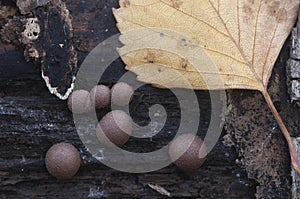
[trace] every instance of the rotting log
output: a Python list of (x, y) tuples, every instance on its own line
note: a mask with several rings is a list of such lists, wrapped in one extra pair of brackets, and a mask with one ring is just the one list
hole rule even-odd
[[(40, 65), (26, 62), (23, 57), (23, 48), (19, 47), (1, 43), (0, 48), (0, 154), (0, 198), (7, 198), (147, 198), (166, 198), (150, 188), (147, 184), (157, 184), (168, 190), (174, 198), (255, 198), (256, 186), (260, 186), (260, 197), (290, 197), (289, 170), (288, 153), (277, 129), (276, 138), (273, 144), (284, 149), (277, 158), (285, 164), (284, 169), (279, 173), (281, 185), (280, 189), (270, 181), (266, 181), (271, 186), (261, 186), (257, 182), (248, 178), (246, 171), (236, 164), (239, 155), (245, 157), (239, 150), (245, 150), (244, 142), (235, 140), (237, 145), (231, 147), (223, 143), (223, 136), (228, 132), (223, 132), (222, 136), (202, 167), (191, 173), (185, 173), (177, 169), (172, 165), (161, 170), (145, 174), (136, 174), (124, 173), (108, 168), (93, 158), (87, 151), (78, 136), (73, 121), (72, 114), (68, 111), (66, 102), (59, 99), (49, 93), (40, 74)], [(73, 1), (67, 0), (67, 6), (73, 18), (74, 40), (75, 49), (78, 54), (78, 64), (80, 65), (86, 56), (97, 44), (118, 32), (115, 23), (111, 10), (112, 7), (118, 7), (118, 0), (95, 1), (91, 0), (81, 1)], [(172, 120), (156, 138), (146, 143), (137, 143), (133, 140), (129, 145), (129, 149), (142, 151), (146, 148), (161, 147), (170, 141), (172, 137), (168, 132), (176, 130), (176, 122), (180, 117), (178, 104), (174, 103), (174, 96), (169, 92), (149, 86), (145, 86), (134, 94), (135, 98), (131, 105), (131, 113), (135, 121), (142, 124), (148, 120), (148, 109), (151, 104), (160, 103), (162, 98)], [(47, 173), (44, 163), (44, 157), (48, 148), (53, 144), (62, 141), (70, 142), (75, 145), (80, 151), (83, 160), (79, 173), (71, 180), (64, 182), (59, 182)], [(123, 64), (120, 60), (116, 60), (102, 78), (101, 82), (111, 87), (125, 71)], [(209, 121), (209, 99), (206, 91), (197, 91), (197, 95), (201, 103), (200, 108), (202, 113), (199, 133), (202, 134), (205, 130)], [(289, 104), (287, 95), (281, 85), (282, 94), (275, 94), (277, 90), (271, 91), (272, 96), (277, 99), (282, 107), (281, 113), (287, 117), (296, 112), (294, 105)], [(284, 79), (281, 74), (280, 82), (276, 77), (283, 69), (287, 56), (283, 53), (280, 58), (284, 60), (276, 64), (277, 70), (270, 80), (274, 83), (282, 83)], [(235, 91), (229, 98), (240, 100), (259, 95), (253, 92), (243, 91), (243, 97), (240, 91)], [(289, 122), (288, 125), (291, 130), (295, 130), (295, 122)], [(109, 109), (105, 109), (97, 114), (101, 117)], [(241, 164), (250, 172), (253, 167)], [(243, 115), (243, 110), (239, 110), (238, 115)], [(263, 169), (273, 169), (263, 165)], [(257, 138), (256, 142), (263, 142)], [(296, 118), (300, 117), (296, 113)]]

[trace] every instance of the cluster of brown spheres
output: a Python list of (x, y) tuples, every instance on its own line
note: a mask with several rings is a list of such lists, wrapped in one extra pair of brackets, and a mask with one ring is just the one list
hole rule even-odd
[(134, 92), (131, 86), (124, 82), (118, 82), (113, 86), (111, 90), (105, 85), (97, 85), (89, 92), (85, 90), (77, 90), (72, 92), (68, 99), (68, 107), (70, 111), (77, 114), (81, 114), (89, 111), (93, 108), (100, 109), (108, 106), (111, 102), (116, 105), (123, 106), (129, 104), (131, 98)]
[[(131, 97), (133, 94), (133, 88), (126, 83), (120, 82), (114, 85), (111, 90), (106, 85), (97, 85), (89, 92), (85, 90), (76, 90), (68, 97), (68, 107), (70, 111), (76, 114), (80, 114), (88, 112), (93, 108), (100, 109), (108, 106), (111, 102), (120, 106), (129, 104)], [(71, 144), (62, 142), (54, 145), (50, 148), (46, 154), (45, 160), (46, 168), (50, 174), (60, 180), (65, 180), (74, 176), (79, 171), (81, 160), (80, 155), (77, 149)], [(130, 116), (123, 111), (119, 110), (113, 110), (105, 115), (99, 122), (96, 129), (96, 135), (101, 143), (107, 146), (115, 146), (113, 145), (122, 146), (127, 142), (132, 132), (132, 120)]]
[[(68, 106), (71, 112), (79, 114), (84, 113), (89, 111), (93, 108), (100, 109), (108, 106), (111, 102), (116, 105), (121, 106), (127, 105), (130, 101), (134, 92), (131, 86), (124, 82), (119, 82), (112, 86), (111, 91), (107, 86), (103, 85), (96, 85), (90, 92), (83, 90), (78, 90), (73, 92), (70, 96), (68, 100)], [(96, 129), (96, 134), (98, 139), (103, 145), (111, 147), (115, 145), (120, 146), (124, 145), (129, 139), (132, 131), (132, 119), (128, 114), (123, 111), (119, 110), (113, 110), (105, 115), (99, 122)]]
[[(69, 96), (68, 105), (69, 110), (77, 114), (81, 114), (89, 111), (93, 108), (100, 109), (105, 107), (111, 103), (121, 106), (129, 104), (134, 91), (132, 87), (126, 83), (120, 82), (113, 86), (111, 90), (106, 85), (97, 85), (89, 92), (85, 90), (76, 90)], [(206, 154), (207, 153), (205, 145), (199, 137), (191, 134), (185, 134), (178, 136), (170, 143), (169, 150), (169, 155), (173, 163), (178, 167), (183, 170), (189, 171), (198, 168), (204, 163)], [(105, 115), (99, 122), (96, 129), (96, 135), (100, 143), (108, 147), (112, 147), (116, 146), (121, 147), (129, 140), (132, 132), (132, 119), (126, 112), (119, 110), (113, 110)], [(81, 160), (78, 150), (73, 145), (66, 143), (60, 143), (52, 146), (47, 152), (45, 160), (47, 170), (50, 174), (58, 179), (68, 179), (75, 175), (79, 169)]]

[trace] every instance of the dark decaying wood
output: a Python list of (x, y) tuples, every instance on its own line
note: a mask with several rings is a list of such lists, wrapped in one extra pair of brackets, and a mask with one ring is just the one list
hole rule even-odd
[[(245, 173), (235, 165), (236, 156), (233, 149), (225, 146), (220, 142), (210, 154), (204, 166), (193, 173), (184, 173), (171, 166), (161, 170), (147, 174), (131, 174), (119, 172), (106, 167), (94, 159), (87, 153), (76, 132), (72, 119), (72, 114), (68, 111), (66, 102), (59, 99), (48, 92), (38, 70), (32, 65), (24, 65), (24, 70), (22, 74), (6, 74), (2, 73), (1, 80), (0, 120), (1, 130), (0, 148), (1, 152), (0, 173), (0, 196), (4, 198), (36, 198), (40, 197), (53, 198), (86, 198), (90, 196), (97, 198), (164, 198), (147, 186), (148, 183), (160, 185), (167, 189), (176, 198), (193, 198), (197, 197), (210, 198), (220, 197), (225, 198), (254, 198), (255, 182), (247, 179)], [(80, 150), (83, 161), (80, 171), (72, 180), (65, 182), (59, 182), (47, 173), (44, 163), (44, 157), (48, 148), (53, 144), (62, 141), (73, 143)], [(151, 93), (151, 99), (142, 98), (137, 104), (141, 104), (134, 113), (137, 121), (144, 117), (148, 110), (142, 105), (147, 102), (158, 103), (155, 95), (164, 95), (163, 91), (149, 87), (146, 91)], [(167, 132), (174, 129), (171, 123), (160, 136), (150, 143), (148, 147), (152, 147), (151, 145), (161, 145), (168, 140)], [(171, 113), (178, 113), (177, 107), (173, 105), (172, 97), (166, 96), (165, 100), (170, 103), (169, 108)], [(134, 146), (138, 149), (148, 148), (142, 144)], [(14, 60), (22, 58), (17, 54), (13, 53)]]
[[(148, 184), (155, 184), (163, 187), (170, 192), (173, 198), (255, 198), (257, 182), (248, 178), (246, 172), (236, 164), (237, 156), (236, 149), (222, 143), (224, 133), (202, 167), (191, 173), (182, 172), (172, 165), (158, 171), (144, 174), (133, 174), (116, 171), (105, 166), (93, 158), (87, 151), (78, 136), (74, 125), (72, 115), (67, 108), (67, 103), (50, 94), (41, 76), (40, 65), (26, 62), (23, 57), (23, 48), (1, 43), (0, 50), (0, 198), (7, 198), (160, 198), (167, 198), (149, 187)], [(93, 1), (95, 0), (75, 1), (67, 0), (66, 4), (73, 18), (74, 39), (74, 47), (78, 54), (78, 64), (80, 65), (88, 53), (100, 42), (112, 35), (118, 33), (112, 13), (112, 7), (118, 7), (118, 0)], [(135, 151), (143, 151), (147, 149), (161, 147), (171, 140), (173, 135), (168, 132), (176, 132), (177, 124), (180, 117), (179, 107), (171, 92), (146, 86), (134, 93), (134, 99), (130, 106), (133, 119), (140, 124), (146, 124), (149, 119), (148, 114), (149, 105), (163, 102), (170, 116), (169, 121), (161, 132), (155, 138), (144, 143), (133, 140), (129, 142), (128, 149)], [(44, 163), (44, 156), (52, 144), (63, 141), (72, 143), (79, 149), (82, 159), (82, 163), (79, 173), (69, 181), (59, 182), (47, 173)], [(209, 122), (210, 114), (209, 99), (206, 91), (196, 91), (200, 102), (201, 116), (199, 135), (203, 134)], [(101, 82), (111, 87), (124, 72), (124, 65), (120, 60), (116, 60), (102, 78)], [(283, 170), (280, 176), (288, 180), (289, 170)], [(110, 109), (104, 109), (98, 113), (100, 117)], [(288, 159), (286, 148), (283, 152), (284, 160)], [(284, 184), (283, 190), (288, 192), (288, 185)], [(268, 192), (264, 189), (263, 196), (268, 197)], [(282, 197), (280, 190), (276, 198)], [(248, 96), (254, 94), (248, 91)]]

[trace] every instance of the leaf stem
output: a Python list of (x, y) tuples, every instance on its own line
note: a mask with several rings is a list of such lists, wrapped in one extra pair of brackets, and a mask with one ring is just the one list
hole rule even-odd
[(262, 93), (268, 105), (276, 120), (286, 140), (288, 144), (289, 151), (290, 153), (291, 163), (293, 167), (300, 177), (300, 167), (299, 167), (296, 153), (291, 137), (283, 121), (275, 107), (270, 96), (266, 90), (263, 90)]

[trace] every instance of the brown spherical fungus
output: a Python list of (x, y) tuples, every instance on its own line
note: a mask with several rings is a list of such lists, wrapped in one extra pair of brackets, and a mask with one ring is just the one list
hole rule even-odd
[(110, 90), (107, 86), (103, 85), (96, 85), (90, 92), (90, 96), (92, 105), (94, 105), (94, 107), (98, 109), (106, 107), (110, 102), (110, 94), (111, 96)]
[(170, 143), (169, 150), (169, 154), (171, 159), (176, 166), (181, 169), (187, 171), (193, 170), (198, 168), (204, 163), (207, 152), (205, 145), (202, 140), (198, 137), (192, 134), (184, 134), (177, 137)]
[(106, 146), (111, 147), (115, 145), (118, 146), (122, 146), (128, 141), (130, 136), (132, 132), (132, 120), (130, 116), (123, 111), (119, 110), (113, 110), (105, 115), (99, 122), (96, 130), (96, 134), (99, 141)]
[(133, 88), (131, 86), (124, 82), (117, 82), (112, 88), (111, 93), (111, 97), (112, 103), (117, 104), (115, 105), (123, 106), (129, 104), (129, 103), (134, 92)]
[(77, 91), (73, 91), (71, 95), (69, 96), (68, 101), (68, 106), (69, 110), (73, 112), (73, 113), (77, 113), (79, 114), (84, 113), (90, 111), (91, 107), (91, 103), (90, 94), (88, 91), (84, 90), (75, 90)]
[(58, 179), (63, 180), (68, 179), (72, 177), (76, 174), (79, 169), (81, 161), (80, 155), (77, 149), (72, 145), (68, 143), (60, 143), (53, 145), (48, 151), (45, 158), (45, 160), (46, 168), (50, 174)]

